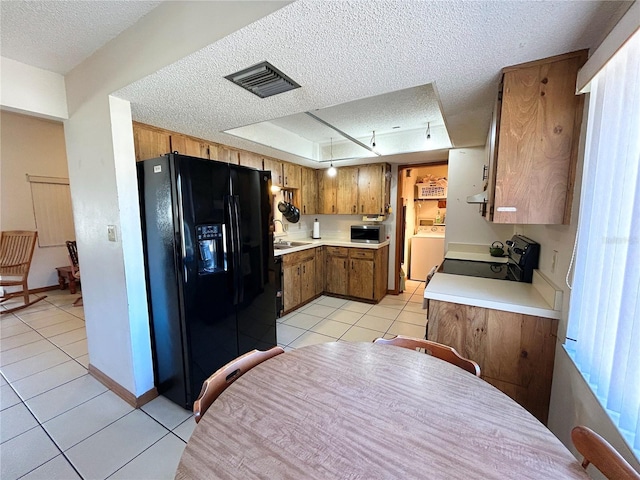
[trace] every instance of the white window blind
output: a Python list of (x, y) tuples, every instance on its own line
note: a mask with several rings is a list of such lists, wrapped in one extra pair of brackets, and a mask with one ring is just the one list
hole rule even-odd
[(571, 297), (566, 347), (580, 371), (636, 455), (640, 457), (640, 201), (639, 165), (640, 161), (640, 31), (636, 33), (592, 80), (576, 257), (574, 284)]
[(65, 178), (35, 176), (27, 175), (27, 178), (31, 185), (31, 189), (36, 226), (38, 233), (38, 243), (40, 247), (63, 246), (67, 240), (74, 240), (75, 237), (69, 181)]

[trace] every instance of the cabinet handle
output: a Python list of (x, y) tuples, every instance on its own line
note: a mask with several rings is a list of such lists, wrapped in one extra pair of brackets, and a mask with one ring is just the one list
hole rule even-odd
[(363, 213), (364, 205), (361, 205), (361, 213)]
[(298, 275), (300, 275), (300, 267), (298, 267), (297, 270)]
[(285, 176), (285, 185), (288, 185), (288, 178), (289, 177)]
[(347, 260), (343, 261), (343, 268), (346, 269), (346, 261)]
[(303, 205), (303, 213), (306, 214), (306, 205)]
[(352, 260), (351, 265), (352, 271), (354, 268), (354, 263)]
[(335, 210), (335, 205), (332, 205), (332, 214)]
[(483, 181), (487, 179), (488, 179), (488, 171), (489, 167), (488, 165), (484, 165), (483, 168), (482, 179)]
[(303, 265), (303, 273), (306, 273), (306, 265)]

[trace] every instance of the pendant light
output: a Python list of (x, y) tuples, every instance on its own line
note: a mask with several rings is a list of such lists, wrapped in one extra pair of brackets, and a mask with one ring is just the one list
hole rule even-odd
[(427, 140), (429, 140), (431, 139), (430, 128), (430, 122), (428, 122), (428, 126), (426, 132), (426, 136)]
[(332, 136), (331, 138), (330, 151), (330, 155), (331, 161), (329, 169), (328, 169), (327, 173), (329, 177), (335, 177), (337, 173), (337, 169), (333, 166), (332, 159), (333, 161), (332, 144)]

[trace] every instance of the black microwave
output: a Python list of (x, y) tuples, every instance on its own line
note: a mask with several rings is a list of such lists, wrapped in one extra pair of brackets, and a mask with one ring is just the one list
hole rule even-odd
[(351, 225), (351, 241), (361, 243), (381, 243), (386, 240), (385, 229), (384, 225)]

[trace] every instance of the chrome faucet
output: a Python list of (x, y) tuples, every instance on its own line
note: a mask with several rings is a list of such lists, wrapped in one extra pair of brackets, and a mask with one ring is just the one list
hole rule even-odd
[[(273, 219), (272, 224), (273, 222), (274, 228), (274, 233), (275, 231), (275, 223), (278, 222), (280, 223), (282, 227), (282, 231), (284, 232), (285, 228), (283, 222), (279, 219)], [(279, 241), (282, 241), (282, 239), (279, 239)]]

